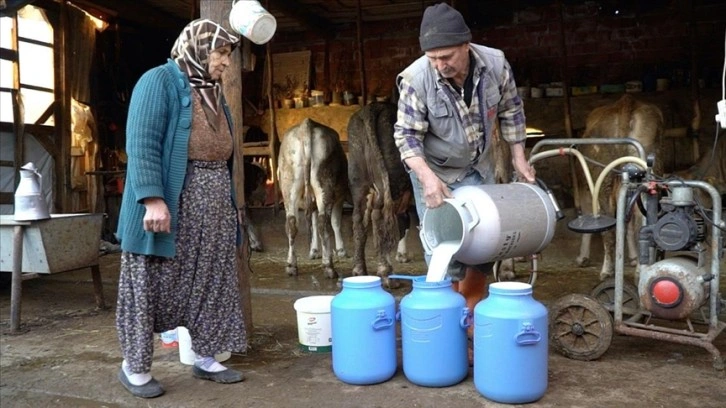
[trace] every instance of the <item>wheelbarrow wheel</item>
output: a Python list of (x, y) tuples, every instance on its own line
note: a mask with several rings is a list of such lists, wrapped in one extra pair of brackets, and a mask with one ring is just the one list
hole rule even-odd
[(550, 340), (552, 345), (558, 352), (571, 359), (586, 361), (597, 359), (605, 353), (611, 344), (613, 332), (613, 324), (611, 315), (596, 299), (580, 294), (571, 294), (558, 299), (550, 308)]
[[(629, 318), (626, 320), (639, 320), (643, 316), (640, 312), (638, 290), (631, 282), (623, 281), (623, 291), (622, 306), (623, 316)], [(597, 301), (611, 313), (614, 313), (615, 307), (615, 278), (610, 278), (601, 282), (591, 290), (590, 296)]]

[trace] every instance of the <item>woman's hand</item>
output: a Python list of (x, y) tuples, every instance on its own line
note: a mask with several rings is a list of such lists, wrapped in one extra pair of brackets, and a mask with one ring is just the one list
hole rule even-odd
[(143, 221), (144, 230), (151, 232), (161, 232), (170, 233), (170, 214), (167, 206), (164, 200), (158, 197), (152, 197), (144, 200), (144, 204), (146, 211)]

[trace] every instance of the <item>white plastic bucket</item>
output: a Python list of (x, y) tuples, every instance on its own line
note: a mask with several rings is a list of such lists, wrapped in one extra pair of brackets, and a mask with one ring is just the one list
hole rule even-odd
[(233, 5), (229, 17), (230, 26), (237, 32), (256, 44), (265, 44), (271, 39), (276, 30), (276, 20), (257, 0), (236, 0)]
[(297, 318), (299, 341), (300, 348), (304, 351), (313, 352), (332, 352), (331, 316), (330, 313), (333, 296), (320, 295), (322, 296), (311, 296), (302, 298), (295, 301), (294, 308), (297, 313)]
[[(178, 345), (180, 362), (187, 365), (193, 365), (196, 357), (195, 353), (192, 349), (191, 337), (188, 330), (184, 327), (179, 326), (177, 329)], [(225, 352), (219, 353), (214, 356), (219, 363), (227, 360), (231, 357), (231, 353), (229, 351)]]

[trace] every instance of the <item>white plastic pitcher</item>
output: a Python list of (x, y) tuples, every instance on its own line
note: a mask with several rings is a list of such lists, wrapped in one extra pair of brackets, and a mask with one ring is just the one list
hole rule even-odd
[(274, 36), (276, 29), (276, 20), (257, 0), (234, 0), (233, 4), (229, 17), (230, 26), (237, 32), (256, 44), (260, 45), (268, 42)]
[(550, 243), (554, 235), (557, 217), (555, 205), (546, 192), (536, 185), (525, 183), (512, 183), (459, 187), (452, 192), (453, 198), (446, 199), (442, 206), (424, 211), (420, 236), (424, 249), (429, 255), (441, 242), (455, 243), (458, 247), (451, 259), (470, 265), (474, 265), (538, 253)]

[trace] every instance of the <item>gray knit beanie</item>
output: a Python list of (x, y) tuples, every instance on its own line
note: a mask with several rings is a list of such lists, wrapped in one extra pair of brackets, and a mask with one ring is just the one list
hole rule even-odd
[(445, 3), (440, 3), (426, 8), (421, 23), (419, 40), (422, 51), (426, 52), (432, 49), (454, 46), (461, 44), (470, 42), (472, 37), (470, 30), (466, 24), (462, 15), (456, 10)]

